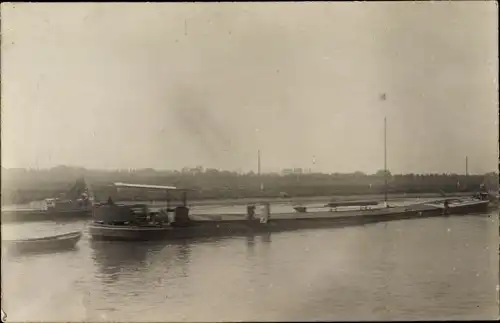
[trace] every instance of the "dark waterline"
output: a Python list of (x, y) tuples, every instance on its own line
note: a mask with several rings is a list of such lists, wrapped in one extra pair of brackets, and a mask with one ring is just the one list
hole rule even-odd
[[(11, 321), (56, 320), (83, 321), (211, 321), (244, 320), (390, 320), (461, 319), (497, 319), (499, 311), (497, 286), (499, 266), (498, 245), (498, 217), (496, 212), (490, 215), (424, 219), (328, 230), (318, 230), (276, 234), (251, 238), (213, 239), (173, 243), (96, 243), (84, 237), (75, 250), (62, 253), (13, 256), (2, 254), (2, 274), (3, 306)], [(84, 222), (61, 225), (40, 224), (24, 227), (42, 234), (83, 228)]]

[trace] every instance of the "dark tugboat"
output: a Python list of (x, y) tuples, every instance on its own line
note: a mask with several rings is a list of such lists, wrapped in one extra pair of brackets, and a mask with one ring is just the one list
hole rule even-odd
[(49, 221), (66, 221), (79, 220), (91, 218), (92, 214), (92, 201), (89, 197), (88, 190), (85, 182), (83, 179), (79, 179), (69, 191), (63, 194), (58, 198), (49, 198), (44, 200), (44, 208), (40, 209), (30, 209), (2, 210), (1, 215), (1, 223), (18, 222)]
[(120, 188), (132, 188), (155, 189), (165, 190), (167, 193), (171, 191), (183, 191), (182, 205), (175, 207), (166, 206), (166, 208), (156, 212), (151, 211), (146, 204), (141, 204), (127, 205), (115, 203), (110, 197), (106, 204), (95, 205), (93, 212), (93, 221), (89, 226), (89, 232), (94, 240), (131, 240), (136, 241), (161, 239), (166, 238), (174, 228), (186, 226), (190, 223), (189, 214), (189, 210), (187, 206), (186, 191), (169, 186), (163, 186), (135, 184), (115, 183), (115, 187)]

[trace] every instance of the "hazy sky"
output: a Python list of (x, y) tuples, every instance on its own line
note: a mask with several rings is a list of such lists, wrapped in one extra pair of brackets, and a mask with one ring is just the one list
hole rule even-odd
[[(477, 2), (405, 3), (324, 3), (145, 3), (1, 4), (2, 40), (1, 60), (2, 106), (2, 164), (6, 167), (50, 167), (61, 164), (98, 168), (144, 168), (173, 169), (197, 165), (236, 170), (256, 169), (257, 150), (261, 148), (263, 172), (291, 167), (304, 167), (326, 172), (374, 171), (383, 168), (383, 117), (388, 116), (388, 166), (392, 172), (465, 172), (465, 155), (469, 156), (469, 172), (484, 172), (497, 170), (498, 114), (498, 80), (497, 9), (494, 1)], [(387, 93), (386, 101), (380, 100), (381, 93)]]

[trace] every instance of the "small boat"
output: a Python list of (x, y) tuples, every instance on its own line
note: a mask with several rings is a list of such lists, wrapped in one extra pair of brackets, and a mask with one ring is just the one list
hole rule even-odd
[(307, 207), (303, 205), (297, 205), (293, 206), (294, 210), (301, 213), (306, 213), (311, 211), (311, 209), (317, 209), (315, 210), (327, 208), (331, 211), (351, 211), (351, 212), (359, 210), (366, 210), (373, 209), (373, 210), (382, 208), (380, 201), (376, 200), (371, 200), (367, 201), (363, 200), (353, 200), (349, 201), (331, 201), (324, 205), (320, 206), (313, 207), (309, 206)]
[(33, 252), (37, 251), (58, 250), (70, 249), (74, 248), (77, 243), (81, 239), (82, 233), (81, 231), (74, 231), (74, 232), (38, 238), (25, 239), (7, 240), (2, 240), (2, 246), (6, 247), (9, 251), (20, 252)]
[(366, 208), (369, 206), (375, 206), (380, 204), (381, 203), (377, 200), (370, 200), (366, 201), (332, 201), (326, 204), (325, 207), (335, 208), (342, 207), (355, 207)]

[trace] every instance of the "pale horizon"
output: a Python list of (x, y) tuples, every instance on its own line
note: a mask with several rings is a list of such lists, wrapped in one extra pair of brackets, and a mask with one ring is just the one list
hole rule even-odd
[[(89, 172), (138, 172), (151, 170), (158, 173), (167, 172), (177, 172), (181, 173), (185, 171), (189, 174), (195, 167), (203, 167), (203, 171), (212, 170), (216, 170), (220, 172), (228, 171), (234, 173), (243, 174), (247, 174), (251, 173), (258, 174), (257, 168), (248, 170), (238, 169), (228, 169), (204, 167), (200, 165), (196, 166), (187, 166), (177, 169), (166, 169), (144, 168), (88, 168), (83, 166), (73, 165), (57, 165), (50, 167), (42, 168), (6, 167), (2, 166), (2, 170), (7, 170), (17, 171), (21, 170), (26, 171), (50, 171), (60, 167), (66, 167), (72, 169), (83, 169)], [(464, 170), (457, 172), (425, 173), (417, 173), (413, 172), (405, 173), (400, 173), (392, 172), (388, 167), (387, 171), (392, 175), (420, 175), (424, 176), (429, 175), (454, 175), (463, 176), (467, 175), (474, 176), (480, 176), (492, 174), (498, 175), (500, 171), (491, 171), (483, 173), (466, 171)], [(376, 172), (383, 171), (383, 167), (374, 172), (352, 171), (354, 172), (328, 172), (316, 171), (311, 168), (303, 168), (297, 167), (301, 169), (303, 175), (314, 174), (331, 175), (333, 174), (348, 175), (356, 173), (361, 173), (367, 176), (376, 175)], [(260, 172), (264, 175), (280, 174), (286, 171), (290, 171), (294, 168), (286, 168), (273, 169)]]
[(6, 168), (48, 168), (63, 165), (105, 170), (152, 168), (158, 170), (179, 170), (184, 167), (203, 167), (246, 172), (257, 169), (257, 149), (262, 151), (262, 172), (276, 172), (286, 168), (302, 168), (325, 173), (375, 172), (384, 168), (383, 119), (387, 117), (387, 168), (393, 173), (465, 173), (465, 156), (469, 159), (469, 174), (480, 174), (498, 171), (498, 43), (497, 8), (494, 2), (428, 2), (416, 3), (291, 2), (287, 3), (77, 3), (71, 4), (1, 3), (2, 45), (2, 166)]

